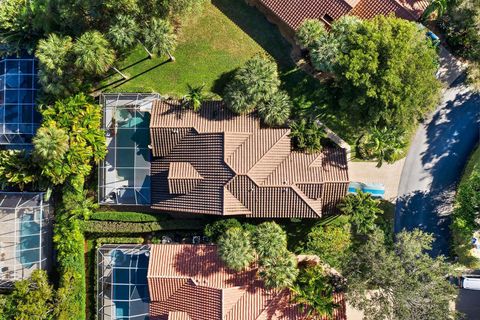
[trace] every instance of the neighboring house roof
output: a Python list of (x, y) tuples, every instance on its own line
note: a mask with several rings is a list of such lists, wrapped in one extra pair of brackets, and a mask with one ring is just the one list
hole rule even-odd
[(339, 148), (325, 148), (322, 153), (314, 154), (292, 152), (291, 147), (290, 130), (286, 128), (263, 128), (255, 115), (244, 115), (236, 116), (226, 109), (221, 101), (206, 101), (198, 113), (183, 109), (178, 101), (157, 100), (153, 106), (150, 128), (152, 141), (153, 160), (151, 166), (152, 192), (152, 208), (162, 210), (203, 214), (230, 215), (244, 215), (252, 217), (305, 218), (316, 218), (325, 214), (336, 212), (336, 206), (348, 190), (348, 175), (346, 154), (344, 150)]
[(428, 0), (256, 0), (257, 3), (265, 8), (279, 20), (295, 31), (305, 19), (318, 19), (328, 24), (344, 15), (354, 15), (364, 19), (368, 19), (380, 14), (385, 15), (392, 13), (399, 17), (409, 20), (417, 20), (421, 15), (428, 4)]
[[(147, 279), (150, 293), (150, 319), (155, 320), (264, 320), (293, 320), (305, 318), (299, 307), (290, 303), (290, 298), (288, 290), (267, 290), (264, 286), (262, 281), (256, 279), (256, 270), (252, 269), (237, 273), (227, 269), (218, 257), (216, 245), (200, 245), (171, 244), (167, 245), (152, 245)], [(334, 299), (340, 306), (334, 313), (334, 320), (346, 319), (345, 312), (345, 302), (342, 294), (335, 294)]]

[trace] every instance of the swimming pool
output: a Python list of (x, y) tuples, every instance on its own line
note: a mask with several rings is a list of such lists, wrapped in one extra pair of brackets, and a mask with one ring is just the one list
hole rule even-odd
[(40, 246), (41, 228), (39, 223), (35, 221), (35, 217), (34, 214), (23, 214), (19, 221), (19, 229), (20, 233), (19, 240), (17, 247), (17, 258), (21, 263), (24, 268), (30, 268), (36, 263), (40, 261)]
[(148, 319), (149, 305), (149, 296), (147, 282), (148, 256), (146, 252), (130, 252), (122, 250), (113, 250), (111, 254), (112, 258), (112, 293), (111, 298), (114, 305), (115, 313), (115, 319), (122, 320), (130, 319), (139, 320), (143, 320)]
[(356, 194), (357, 190), (361, 190), (362, 192), (371, 194), (374, 197), (378, 197), (383, 198), (385, 193), (385, 188), (383, 184), (379, 183), (369, 183), (351, 182), (349, 186), (348, 191), (349, 193)]

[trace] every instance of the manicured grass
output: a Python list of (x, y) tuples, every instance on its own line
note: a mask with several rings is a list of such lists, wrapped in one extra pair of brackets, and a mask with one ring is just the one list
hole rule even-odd
[[(233, 71), (256, 53), (265, 52), (263, 46), (274, 48), (278, 51), (283, 50), (286, 45), (285, 41), (279, 35), (271, 34), (267, 31), (262, 32), (261, 38), (252, 38), (242, 29), (245, 19), (249, 20), (259, 28), (264, 29), (265, 25), (270, 26), (264, 17), (258, 12), (241, 1), (235, 0), (219, 0), (207, 5), (201, 14), (186, 21), (179, 31), (178, 46), (174, 53), (176, 62), (168, 62), (166, 56), (148, 59), (146, 53), (140, 45), (127, 58), (116, 65), (131, 79), (125, 81), (117, 74), (113, 74), (104, 81), (105, 91), (118, 92), (157, 92), (163, 95), (182, 96), (186, 93), (187, 83), (195, 86), (205, 84), (206, 91), (215, 94), (220, 93), (225, 82)], [(230, 17), (230, 12), (235, 14)], [(241, 26), (237, 24), (240, 20)]]
[(480, 166), (480, 146), (477, 146), (477, 147), (470, 156), (469, 160), (466, 165), (464, 169), (464, 170), (460, 184), (463, 184), (471, 175), (473, 171), (476, 166)]

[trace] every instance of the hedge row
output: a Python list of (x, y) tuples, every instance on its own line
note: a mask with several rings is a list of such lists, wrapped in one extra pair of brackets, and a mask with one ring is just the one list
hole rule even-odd
[(158, 215), (146, 213), (132, 212), (103, 211), (96, 211), (98, 212), (93, 212), (90, 216), (89, 220), (108, 221), (135, 222), (152, 222), (165, 220), (168, 218), (164, 215)]
[(82, 222), (82, 227), (85, 233), (97, 233), (107, 235), (124, 234), (147, 233), (165, 230), (202, 230), (205, 224), (205, 222), (197, 220), (168, 220), (164, 221), (160, 221), (141, 223), (128, 222), (110, 221), (86, 221)]
[(102, 245), (107, 244), (140, 244), (144, 243), (144, 239), (141, 237), (103, 237), (95, 239), (95, 248), (97, 249), (101, 247)]

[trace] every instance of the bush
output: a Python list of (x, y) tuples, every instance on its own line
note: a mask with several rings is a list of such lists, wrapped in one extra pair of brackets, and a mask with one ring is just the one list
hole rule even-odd
[(91, 214), (89, 220), (109, 221), (130, 222), (149, 222), (162, 221), (167, 219), (167, 217), (163, 215), (159, 214), (159, 215), (147, 213), (133, 212), (108, 211), (107, 211), (96, 211)]
[(327, 32), (324, 25), (320, 20), (316, 19), (308, 19), (303, 21), (296, 33), (296, 41), (301, 47), (309, 49)]
[(103, 237), (95, 239), (95, 246), (98, 250), (102, 245), (107, 244), (143, 244), (145, 240), (141, 237)]
[(291, 132), (290, 136), (292, 137), (295, 148), (310, 153), (316, 153), (322, 151), (322, 143), (321, 145), (322, 138), (326, 137), (325, 129), (313, 120), (302, 119), (291, 124)]
[(252, 235), (252, 240), (255, 250), (259, 257), (260, 262), (261, 261), (266, 258), (272, 257), (276, 257), (287, 249), (287, 234), (279, 225), (274, 222), (265, 222), (257, 225)]
[(263, 101), (258, 105), (258, 112), (260, 117), (266, 125), (271, 126), (280, 126), (285, 124), (289, 118), (292, 106), (292, 103), (288, 94), (284, 91), (278, 91), (278, 92), (269, 97)]
[(165, 230), (202, 230), (204, 226), (204, 222), (197, 220), (168, 220), (159, 222), (161, 221), (140, 223), (112, 221), (86, 221), (82, 222), (82, 230), (87, 233), (110, 234), (114, 235), (117, 234), (124, 234), (147, 233)]
[(299, 271), (297, 267), (297, 261), (296, 256), (287, 250), (283, 250), (275, 255), (275, 257), (269, 257), (265, 258), (261, 261), (259, 275), (264, 281), (266, 288), (288, 288), (292, 287), (298, 275)]
[(245, 63), (246, 64), (237, 70), (232, 80), (226, 86), (223, 98), (228, 108), (233, 112), (237, 114), (244, 114), (252, 112), (256, 108), (258, 104), (274, 94), (279, 90), (280, 83), (277, 66), (275, 62), (272, 58), (260, 55), (256, 55)]
[(204, 232), (205, 236), (206, 236), (213, 242), (217, 242), (218, 238), (222, 235), (225, 234), (228, 229), (237, 227), (238, 228), (242, 228), (242, 224), (237, 220), (232, 218), (233, 219), (226, 219), (218, 220), (210, 224), (206, 225)]

